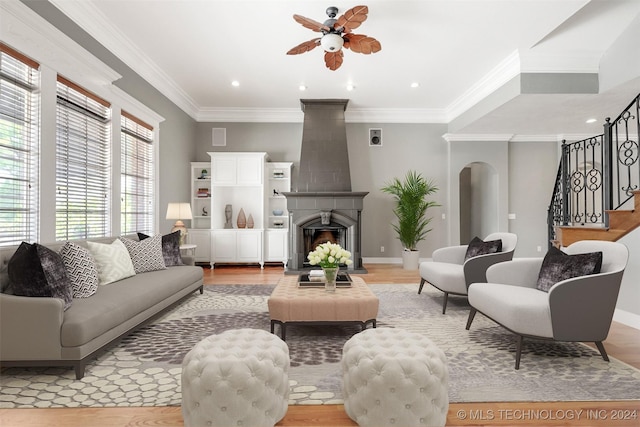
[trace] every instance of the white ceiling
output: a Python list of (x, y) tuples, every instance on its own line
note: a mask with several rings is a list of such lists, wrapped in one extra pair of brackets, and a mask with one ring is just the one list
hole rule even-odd
[[(640, 0), (392, 0), (367, 0), (363, 3), (325, 0), (288, 1), (256, 0), (51, 0), (56, 6), (195, 119), (202, 121), (301, 121), (300, 99), (331, 98), (350, 99), (346, 119), (383, 122), (450, 122), (521, 72), (576, 72), (597, 73), (601, 56), (640, 12)], [(531, 134), (592, 133), (585, 120), (593, 116), (599, 120), (618, 113), (640, 90), (640, 77), (621, 88), (600, 95), (520, 95), (462, 130), (466, 132)], [(369, 18), (353, 32), (378, 38), (383, 50), (369, 56), (345, 50), (343, 66), (334, 72), (325, 68), (321, 47), (300, 55), (285, 55), (289, 48), (319, 35), (295, 22), (291, 16), (296, 13), (323, 23), (327, 6), (337, 6), (340, 14), (360, 3), (369, 6)], [(346, 84), (354, 84), (355, 90), (347, 92)], [(240, 82), (240, 87), (231, 87), (232, 79)], [(308, 89), (302, 93), (298, 88), (303, 83)], [(410, 88), (412, 82), (419, 82), (419, 88)], [(602, 122), (595, 125), (600, 132)]]

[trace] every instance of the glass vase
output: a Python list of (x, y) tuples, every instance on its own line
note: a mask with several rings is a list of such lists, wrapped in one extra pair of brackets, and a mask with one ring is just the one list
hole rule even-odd
[(323, 268), (325, 279), (325, 292), (336, 292), (336, 281), (339, 268), (338, 267), (332, 268), (326, 267), (328, 268)]

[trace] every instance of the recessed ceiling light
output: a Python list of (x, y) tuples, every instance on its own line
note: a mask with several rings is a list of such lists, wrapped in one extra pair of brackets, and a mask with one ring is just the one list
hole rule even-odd
[(352, 84), (347, 84), (346, 88), (348, 92), (349, 91), (353, 91), (355, 88), (356, 87)]
[(416, 88), (420, 86), (421, 85), (417, 82), (414, 82), (410, 84), (411, 88)]
[(588, 124), (594, 123), (597, 122), (597, 119), (593, 118), (589, 118), (591, 119), (587, 119), (586, 122)]
[(231, 84), (232, 86), (237, 87), (240, 85), (239, 81), (235, 80), (231, 82)]
[(300, 91), (304, 91), (308, 88), (304, 85), (302, 84), (300, 86), (299, 84), (299, 89)]

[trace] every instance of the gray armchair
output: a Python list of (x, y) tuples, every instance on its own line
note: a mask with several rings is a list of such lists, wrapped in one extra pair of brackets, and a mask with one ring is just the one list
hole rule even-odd
[(564, 253), (571, 255), (602, 251), (602, 262), (600, 273), (571, 278), (557, 282), (546, 292), (536, 288), (543, 258), (520, 258), (490, 267), (487, 271), (487, 283), (474, 283), (469, 286), (468, 297), (471, 308), (466, 327), (468, 331), (478, 311), (516, 335), (516, 354), (515, 369), (519, 369), (523, 337), (574, 342), (590, 341), (595, 343), (604, 361), (609, 360), (602, 342), (607, 338), (616, 304), (622, 278), (628, 259), (628, 249), (622, 243), (586, 240), (577, 242), (565, 248)]
[(490, 234), (483, 241), (502, 240), (502, 252), (476, 256), (465, 260), (468, 245), (463, 245), (446, 247), (435, 250), (432, 255), (432, 261), (421, 262), (419, 268), (421, 279), (418, 294), (422, 292), (423, 286), (427, 282), (444, 293), (443, 309), (441, 313), (445, 314), (449, 294), (466, 296), (468, 287), (472, 282), (486, 282), (485, 272), (487, 268), (493, 264), (511, 260), (517, 243), (517, 236), (512, 233), (499, 232)]

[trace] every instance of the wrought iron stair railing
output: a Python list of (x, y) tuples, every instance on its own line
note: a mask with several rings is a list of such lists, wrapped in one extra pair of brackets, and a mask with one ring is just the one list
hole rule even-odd
[(563, 141), (560, 162), (547, 216), (549, 243), (550, 247), (557, 238), (557, 226), (582, 226), (607, 228), (609, 224), (608, 210), (633, 209), (632, 200), (634, 196), (633, 192), (640, 189), (640, 151), (638, 141), (640, 133), (640, 95), (639, 93), (615, 120), (606, 119), (604, 133), (571, 143)]

